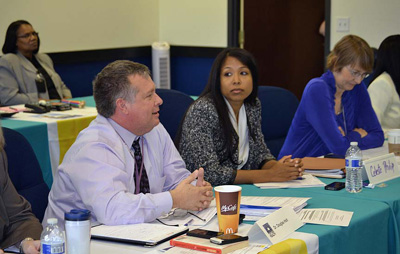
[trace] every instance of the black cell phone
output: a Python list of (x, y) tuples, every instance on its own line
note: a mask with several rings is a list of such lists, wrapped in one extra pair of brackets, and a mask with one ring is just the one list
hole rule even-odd
[(187, 236), (197, 237), (202, 238), (209, 239), (213, 237), (216, 237), (223, 234), (222, 232), (212, 231), (201, 229), (194, 229), (187, 232)]
[(210, 238), (210, 241), (213, 243), (221, 245), (226, 244), (243, 241), (248, 240), (248, 236), (242, 236), (234, 234), (225, 234), (219, 236)]
[(50, 106), (44, 106), (37, 104), (25, 104), (25, 107), (28, 108), (33, 109), (30, 111), (24, 111), (27, 113), (40, 113), (38, 114), (50, 112), (51, 108)]
[(345, 187), (345, 183), (343, 182), (333, 182), (325, 186), (325, 190), (330, 190), (337, 191), (343, 189)]

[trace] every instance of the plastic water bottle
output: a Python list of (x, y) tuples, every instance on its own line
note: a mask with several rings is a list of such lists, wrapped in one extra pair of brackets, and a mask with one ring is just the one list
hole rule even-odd
[(65, 241), (64, 232), (57, 226), (58, 220), (55, 218), (49, 218), (47, 221), (47, 226), (43, 231), (41, 235), (41, 253), (44, 254), (64, 254), (65, 252)]
[(362, 153), (359, 147), (358, 146), (358, 142), (351, 142), (350, 145), (351, 145), (348, 149), (346, 153), (345, 159), (346, 165), (346, 190), (351, 193), (357, 193), (362, 191)]

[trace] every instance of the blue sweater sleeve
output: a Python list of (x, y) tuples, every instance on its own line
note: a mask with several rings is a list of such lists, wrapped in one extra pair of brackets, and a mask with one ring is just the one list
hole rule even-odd
[[(308, 85), (303, 95), (304, 105), (307, 120), (313, 127), (330, 151), (336, 154), (344, 155), (350, 144), (350, 136), (343, 136), (339, 130), (334, 110), (334, 99), (326, 83), (320, 79), (316, 79)], [(356, 135), (352, 135), (352, 138), (356, 140), (361, 138), (358, 132)]]
[(358, 139), (359, 145), (358, 146), (362, 149), (368, 149), (378, 147), (383, 145), (384, 139), (384, 135), (380, 124), (378, 120), (375, 112), (373, 109), (369, 95), (367, 90), (364, 84), (360, 84), (358, 88), (358, 92), (359, 92), (357, 96), (358, 100), (356, 112), (355, 111), (356, 117), (356, 128), (362, 128), (369, 134), (359, 140)]

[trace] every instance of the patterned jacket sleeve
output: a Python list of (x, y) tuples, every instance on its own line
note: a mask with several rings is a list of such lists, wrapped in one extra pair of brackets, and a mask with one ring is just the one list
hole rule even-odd
[(221, 157), (223, 145), (222, 143), (221, 136), (222, 135), (218, 117), (215, 106), (208, 99), (200, 98), (189, 109), (183, 122), (181, 138), (179, 146), (180, 153), (186, 164), (188, 169), (192, 172), (200, 167), (203, 167), (205, 171), (205, 180), (211, 183), (213, 186), (225, 184), (232, 184), (236, 177), (236, 169), (233, 163), (221, 162)]

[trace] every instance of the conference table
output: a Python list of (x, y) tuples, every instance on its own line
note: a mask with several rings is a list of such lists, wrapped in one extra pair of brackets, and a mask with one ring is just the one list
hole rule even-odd
[[(311, 197), (306, 208), (332, 208), (354, 212), (352, 219), (348, 227), (344, 227), (310, 224), (306, 224), (297, 231), (317, 235), (319, 239), (319, 253), (400, 253), (400, 178), (385, 182), (386, 187), (376, 187), (372, 189), (365, 189), (360, 193), (354, 194), (348, 193), (344, 190), (338, 191), (326, 191), (323, 187), (288, 189), (261, 189), (251, 185), (242, 185), (244, 196), (271, 196), (294, 197)], [(60, 125), (66, 125), (70, 130), (66, 148), (71, 145), (81, 129), (85, 128), (96, 116), (96, 111), (90, 111), (89, 116), (84, 116), (68, 119), (61, 119), (50, 124), (46, 121), (26, 121), (13, 117), (9, 119), (2, 119), (2, 126), (16, 130), (25, 136), (33, 147), (41, 166), (46, 183), (50, 186), (53, 180), (52, 175), (57, 165), (52, 165), (52, 149), (48, 128), (58, 129)], [(91, 240), (92, 253), (108, 253), (112, 252), (131, 253), (154, 252), (156, 249), (135, 246), (127, 244), (109, 242), (97, 240)], [(75, 98), (79, 100), (85, 100), (88, 110), (92, 110), (95, 105), (93, 97)], [(342, 179), (335, 179), (319, 178), (325, 183), (336, 181), (345, 181)], [(58, 154), (58, 164), (62, 161), (63, 154)], [(168, 247), (168, 242), (163, 244)], [(66, 150), (60, 152), (65, 154)]]
[[(383, 202), (331, 195), (321, 187), (319, 187), (320, 191), (316, 191), (308, 193), (303, 192), (298, 189), (260, 189), (252, 185), (241, 185), (243, 196), (271, 196), (294, 197), (311, 197), (306, 208), (332, 208), (354, 212), (350, 225), (346, 227), (322, 225), (310, 224), (306, 224), (296, 231), (317, 235), (319, 239), (318, 253), (395, 253), (390, 248), (389, 234), (391, 212), (389, 206)], [(143, 253), (147, 252), (156, 253), (160, 253), (158, 250), (169, 247), (168, 241), (160, 246), (150, 248), (121, 243), (98, 240), (91, 240), (91, 249), (92, 253)]]

